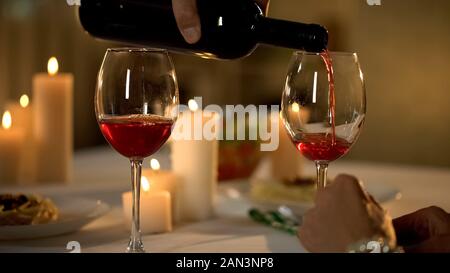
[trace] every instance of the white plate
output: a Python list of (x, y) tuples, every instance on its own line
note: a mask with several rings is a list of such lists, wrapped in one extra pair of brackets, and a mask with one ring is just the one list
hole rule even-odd
[(106, 214), (110, 209), (109, 205), (100, 201), (73, 197), (50, 197), (51, 199), (59, 209), (60, 215), (59, 220), (46, 224), (19, 226), (0, 226), (0, 240), (8, 240), (31, 239), (54, 236), (70, 233), (77, 231), (87, 224), (100, 217)]
[[(313, 207), (313, 202), (296, 202), (288, 200), (284, 201), (261, 201), (251, 199), (248, 192), (244, 195), (248, 197), (251, 204), (258, 208), (266, 210), (277, 210), (281, 206), (285, 206), (289, 208), (295, 215), (300, 216), (304, 214), (308, 210)], [(388, 184), (382, 183), (368, 183), (364, 183), (365, 188), (378, 202), (383, 203), (394, 200), (401, 198), (400, 192), (398, 189)]]

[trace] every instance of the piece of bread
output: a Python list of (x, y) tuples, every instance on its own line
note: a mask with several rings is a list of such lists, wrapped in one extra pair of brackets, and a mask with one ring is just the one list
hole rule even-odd
[(53, 202), (49, 199), (37, 195), (13, 194), (0, 194), (0, 226), (6, 226), (29, 225), (42, 224), (57, 220), (59, 215), (59, 211)]
[(270, 180), (264, 181), (253, 181), (251, 188), (251, 198), (256, 201), (267, 202), (282, 202), (286, 201), (293, 202), (312, 202), (314, 198), (316, 191), (316, 183), (314, 179), (310, 178), (295, 178), (297, 179), (282, 181), (274, 181)]

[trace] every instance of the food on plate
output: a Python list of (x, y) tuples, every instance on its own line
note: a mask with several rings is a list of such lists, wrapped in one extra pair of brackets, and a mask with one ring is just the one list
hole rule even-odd
[(221, 141), (219, 145), (219, 158), (218, 177), (219, 181), (228, 181), (250, 177), (258, 165), (261, 157), (261, 153), (259, 150), (259, 143), (256, 141)]
[(297, 178), (290, 180), (279, 181), (273, 180), (257, 180), (252, 182), (250, 195), (253, 200), (263, 202), (272, 202), (270, 203), (279, 202), (312, 202), (314, 198), (316, 191), (316, 181), (312, 178)]
[(31, 194), (26, 195), (24, 194), (0, 194), (0, 226), (7, 226), (30, 225), (43, 224), (58, 220), (59, 215), (58, 209), (50, 199), (41, 197), (42, 196)]

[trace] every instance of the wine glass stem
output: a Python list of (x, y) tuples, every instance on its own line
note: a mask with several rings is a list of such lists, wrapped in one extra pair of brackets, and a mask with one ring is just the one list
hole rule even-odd
[(327, 175), (328, 163), (320, 162), (316, 162), (317, 176), (317, 185), (318, 189), (323, 189), (326, 187), (327, 183)]
[(141, 238), (140, 223), (140, 190), (141, 178), (142, 166), (143, 160), (130, 160), (131, 164), (132, 188), (132, 217), (131, 236), (129, 244), (127, 250), (128, 253), (141, 253), (145, 252)]

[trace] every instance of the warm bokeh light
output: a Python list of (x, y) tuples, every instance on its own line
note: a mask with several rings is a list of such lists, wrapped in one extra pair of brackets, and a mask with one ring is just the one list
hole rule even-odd
[(144, 176), (142, 176), (141, 181), (141, 185), (142, 189), (144, 192), (148, 192), (150, 189), (150, 183), (148, 179)]
[(190, 99), (188, 102), (188, 106), (190, 110), (194, 112), (198, 110), (199, 108), (198, 104), (194, 99)]
[(292, 111), (295, 113), (299, 113), (300, 111), (300, 107), (298, 103), (294, 102), (291, 107), (292, 107)]
[(10, 129), (12, 125), (12, 119), (10, 111), (5, 111), (4, 115), (3, 113), (2, 123), (2, 127), (5, 129)]
[(47, 66), (48, 72), (51, 76), (53, 76), (57, 74), (59, 70), (59, 66), (58, 61), (56, 58), (57, 57), (51, 57), (48, 62), (48, 68)]
[(28, 106), (30, 102), (29, 98), (28, 96), (24, 94), (24, 95), (21, 96), (19, 101), (21, 106), (21, 107), (25, 108), (28, 107)]
[(156, 159), (151, 159), (150, 164), (152, 170), (159, 171), (161, 167), (160, 168), (160, 164), (158, 160)]

